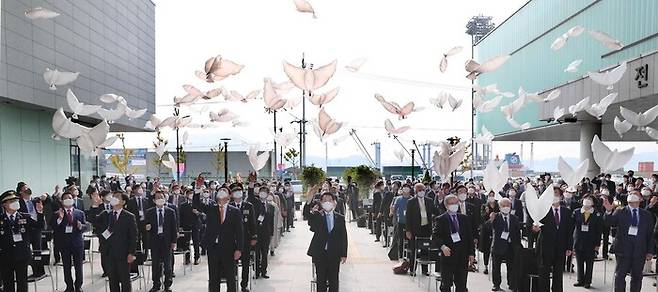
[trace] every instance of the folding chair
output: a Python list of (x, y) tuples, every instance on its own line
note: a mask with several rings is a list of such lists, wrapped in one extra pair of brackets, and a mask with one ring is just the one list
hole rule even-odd
[[(435, 265), (436, 261), (431, 259), (431, 246), (432, 246), (430, 237), (415, 237), (415, 246), (413, 251), (414, 255), (415, 263), (413, 269), (413, 274), (417, 276), (417, 271), (419, 266), (426, 265), (428, 266), (428, 271), (432, 269), (433, 265)], [(418, 276), (418, 286), (420, 286), (420, 279)], [(424, 253), (425, 257), (419, 256)]]
[[(182, 255), (182, 259), (183, 259), (182, 263), (184, 275), (186, 275), (187, 268), (189, 267), (191, 271), (192, 267), (188, 262), (186, 265), (185, 259), (189, 257), (191, 257), (191, 252), (189, 242), (187, 247), (182, 247), (178, 246), (176, 250), (173, 252), (173, 256)], [(182, 238), (186, 236), (190, 236), (191, 239), (191, 236), (192, 232), (190, 231), (179, 231), (178, 236), (178, 238)]]
[(28, 282), (33, 282), (35, 292), (38, 292), (37, 286), (37, 282), (44, 279), (48, 276), (51, 280), (51, 287), (52, 291), (55, 291), (55, 284), (53, 280), (51, 267), (50, 262), (50, 254), (51, 256), (50, 250), (32, 250), (32, 260), (36, 262), (40, 262), (47, 270), (48, 273), (40, 276), (36, 278), (28, 279)]

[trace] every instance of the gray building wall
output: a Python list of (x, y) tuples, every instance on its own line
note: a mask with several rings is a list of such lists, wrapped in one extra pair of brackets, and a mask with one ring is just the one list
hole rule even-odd
[[(140, 119), (129, 121), (125, 117), (112, 126), (112, 131), (126, 131), (142, 128), (145, 122), (155, 110), (155, 6), (150, 0), (1, 0), (0, 91), (0, 99), (25, 106), (32, 106), (51, 111), (60, 107), (70, 111), (66, 103), (65, 90), (70, 87), (81, 101), (88, 104), (99, 104), (98, 96), (107, 93), (113, 93), (124, 96), (132, 109), (147, 108), (149, 113)], [(50, 91), (42, 76), (46, 67), (63, 71), (80, 72), (78, 79), (70, 85), (58, 87), (57, 91)], [(53, 19), (30, 20), (24, 16), (24, 10), (40, 6), (57, 12), (61, 14)], [(99, 117), (95, 114), (89, 122), (97, 122)], [(116, 105), (104, 105), (112, 108)]]

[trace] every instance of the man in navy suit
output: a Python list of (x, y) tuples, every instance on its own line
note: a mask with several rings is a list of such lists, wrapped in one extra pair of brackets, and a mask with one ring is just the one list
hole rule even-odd
[(602, 225), (603, 219), (600, 213), (595, 210), (593, 206), (593, 198), (587, 194), (582, 200), (583, 207), (575, 210), (573, 214), (574, 222), (574, 233), (573, 231), (574, 243), (573, 249), (576, 256), (578, 273), (577, 276), (577, 282), (573, 285), (577, 287), (582, 286), (589, 289), (592, 279), (593, 263), (595, 255), (601, 243)]
[(146, 211), (145, 218), (145, 227), (150, 245), (152, 261), (152, 274), (153, 286), (150, 291), (153, 292), (159, 291), (162, 285), (161, 280), (163, 269), (165, 277), (164, 284), (165, 292), (171, 291), (172, 279), (173, 273), (171, 260), (172, 258), (172, 252), (176, 247), (178, 235), (178, 226), (176, 214), (174, 210), (166, 206), (166, 201), (162, 191), (157, 190), (154, 195), (154, 202), (156, 207), (151, 208)]
[(348, 243), (344, 216), (335, 212), (337, 198), (331, 192), (323, 192), (320, 198), (320, 204), (316, 204), (313, 208), (308, 220), (309, 228), (314, 234), (306, 254), (312, 257), (312, 261), (316, 269), (316, 283), (318, 292), (335, 292), (339, 291), (339, 277), (340, 263), (346, 263)]
[(209, 283), (209, 291), (220, 291), (220, 287), (221, 275), (225, 275), (228, 291), (236, 291), (236, 282), (235, 276), (237, 272), (236, 261), (241, 258), (242, 251), (243, 251), (244, 237), (241, 211), (235, 207), (229, 205), (229, 194), (225, 191), (220, 191), (217, 196), (216, 201), (208, 204), (202, 204), (199, 192), (193, 195), (193, 204), (197, 210), (202, 210), (206, 215), (206, 229), (202, 241), (203, 245), (207, 248)]
[[(19, 182), (17, 185), (16, 192), (20, 197), (19, 203), (20, 207), (19, 212), (28, 214), (33, 220), (37, 221), (37, 217), (36, 204), (41, 200), (31, 198), (31, 191), (28, 186), (25, 182)], [(42, 229), (38, 228), (31, 230), (31, 240), (32, 250), (42, 250), (41, 234), (42, 236)], [(29, 279), (37, 278), (45, 274), (44, 265), (39, 261), (32, 261), (31, 265), (33, 274), (28, 277)]]
[[(53, 216), (51, 224), (54, 234), (54, 240), (59, 248), (62, 260), (65, 282), (67, 286), (65, 292), (80, 292), (83, 282), (83, 266), (84, 244), (83, 233), (87, 230), (85, 214), (82, 210), (75, 209), (73, 195), (67, 192), (62, 195), (62, 208), (57, 211), (57, 215)], [(75, 282), (72, 280), (71, 267), (72, 260), (75, 271)]]
[(516, 283), (514, 280), (514, 252), (516, 248), (521, 247), (520, 221), (517, 216), (511, 214), (511, 201), (507, 198), (503, 198), (498, 202), (500, 207), (500, 213), (493, 215), (492, 222), (493, 235), (492, 246), (492, 276), (493, 286), (492, 291), (500, 291), (501, 277), (501, 265), (503, 260), (505, 260), (507, 271), (507, 282), (510, 290), (514, 291), (516, 287)]
[(630, 292), (640, 292), (642, 284), (644, 260), (650, 261), (653, 257), (654, 251), (653, 235), (654, 231), (654, 218), (650, 212), (639, 208), (641, 200), (641, 196), (638, 191), (633, 191), (627, 196), (628, 206), (616, 209), (613, 214), (613, 205), (607, 200), (603, 200), (603, 205), (606, 210), (604, 217), (605, 224), (613, 227), (617, 227), (615, 251), (616, 264), (615, 273), (615, 292), (625, 291), (626, 285), (625, 277), (629, 272), (631, 276)]

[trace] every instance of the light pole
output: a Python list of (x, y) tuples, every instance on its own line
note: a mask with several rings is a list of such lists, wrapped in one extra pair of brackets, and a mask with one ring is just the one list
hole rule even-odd
[(415, 164), (415, 149), (411, 149), (411, 170), (412, 182), (414, 181), (415, 177), (415, 170), (414, 172)]
[(180, 155), (182, 151), (182, 145), (180, 144), (179, 137), (179, 127), (177, 123), (178, 123), (180, 119), (189, 117), (189, 115), (183, 117), (179, 117), (180, 115), (180, 108), (178, 107), (174, 107), (174, 115), (176, 118), (176, 123), (175, 127), (176, 133), (176, 175), (177, 173), (176, 179), (179, 184), (181, 180), (180, 177), (180, 165), (179, 167), (180, 159)]
[(224, 153), (225, 151), (224, 158), (224, 169), (225, 183), (229, 183), (228, 176), (228, 141), (232, 140), (229, 138), (221, 138), (220, 140), (224, 142)]

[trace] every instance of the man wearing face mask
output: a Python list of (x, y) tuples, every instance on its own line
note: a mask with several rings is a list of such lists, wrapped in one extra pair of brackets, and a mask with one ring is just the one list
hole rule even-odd
[(334, 195), (328, 192), (323, 192), (320, 198), (322, 204), (314, 206), (309, 217), (308, 223), (313, 236), (306, 255), (311, 256), (314, 266), (315, 264), (317, 292), (339, 292), (339, 277), (340, 263), (345, 263), (347, 258), (348, 241), (344, 216), (334, 212), (336, 205), (336, 199)]
[(615, 273), (615, 292), (626, 291), (626, 275), (630, 273), (631, 278), (630, 289), (631, 292), (637, 292), (641, 290), (643, 274), (644, 260), (649, 261), (652, 259), (655, 252), (654, 239), (654, 217), (647, 211), (640, 208), (640, 194), (636, 190), (628, 194), (628, 206), (619, 208), (613, 212), (614, 206), (606, 200), (603, 201), (603, 205), (606, 211), (604, 218), (605, 224), (613, 227), (617, 227), (615, 251), (616, 264)]
[[(86, 230), (86, 220), (84, 212), (73, 207), (74, 202), (70, 193), (64, 193), (62, 196), (62, 208), (57, 211), (55, 216), (51, 219), (51, 227), (53, 225), (54, 239), (62, 258), (63, 269), (65, 282), (67, 286), (65, 292), (80, 292), (83, 282), (83, 265), (84, 243), (83, 234)], [(72, 261), (75, 272), (75, 282), (72, 280), (71, 269)]]
[(467, 268), (474, 263), (475, 257), (475, 252), (473, 244), (473, 235), (470, 218), (465, 215), (458, 212), (459, 206), (459, 199), (454, 195), (448, 195), (443, 199), (447, 212), (435, 218), (432, 236), (435, 246), (439, 247), (441, 251), (441, 292), (450, 292), (454, 284), (456, 292), (467, 292), (467, 279), (468, 273)]
[(511, 206), (510, 204), (511, 211), (510, 209), (510, 214), (514, 215), (518, 218), (520, 222), (524, 222), (524, 210), (522, 202), (518, 197), (516, 188), (510, 188), (507, 193), (510, 201)]
[(31, 244), (33, 240), (32, 235), (36, 229), (43, 229), (45, 225), (43, 213), (43, 207), (40, 202), (35, 204), (35, 208), (37, 216), (36, 220), (31, 217), (28, 213), (19, 212), (20, 206), (19, 199), (15, 191), (9, 190), (0, 195), (0, 201), (2, 204), (3, 210), (0, 221), (0, 256), (2, 259), (2, 265), (0, 265), (0, 273), (4, 287), (4, 291), (9, 292), (17, 291), (22, 292), (28, 292), (27, 281), (27, 265), (31, 261), (32, 255)]
[(181, 194), (181, 190), (180, 185), (176, 184), (172, 186), (172, 194), (169, 196), (168, 201), (169, 203), (174, 205), (177, 208), (179, 208), (180, 204), (181, 203), (185, 201), (185, 200)]
[(258, 203), (260, 212), (256, 214), (257, 238), (258, 239), (256, 247), (256, 278), (262, 277), (269, 280), (267, 273), (268, 261), (268, 254), (270, 247), (271, 239), (274, 234), (274, 218), (275, 210), (273, 206), (269, 204), (267, 200), (269, 193), (269, 189), (266, 185), (259, 188), (258, 197), (260, 201)]
[[(37, 217), (36, 204), (41, 200), (31, 198), (31, 192), (27, 184), (23, 182), (19, 182), (17, 186), (16, 193), (19, 194), (20, 198), (19, 202), (20, 206), (19, 212), (29, 214), (32, 219), (36, 221)], [(42, 229), (34, 229), (30, 235), (32, 239), (31, 243), (34, 250), (41, 250), (42, 244), (41, 236), (42, 234)], [(28, 277), (28, 278), (32, 279), (40, 277), (45, 274), (45, 271), (43, 265), (40, 261), (33, 261), (31, 264), (33, 274)]]
[[(183, 231), (185, 231), (185, 236), (180, 238), (178, 246), (188, 252), (190, 240), (192, 241), (194, 252), (194, 264), (198, 265), (200, 256), (199, 233), (200, 217), (200, 212), (193, 207), (193, 196), (194, 192), (191, 188), (185, 191), (186, 201), (182, 203), (179, 210), (180, 216), (180, 226)], [(191, 253), (186, 253), (184, 261), (185, 265), (188, 265), (191, 261)]]
[[(431, 199), (426, 197), (425, 186), (421, 183), (414, 184), (414, 187), (416, 196), (408, 200), (406, 214), (406, 237), (410, 243), (410, 247), (412, 251), (416, 250), (416, 237), (430, 237), (432, 233), (431, 221), (437, 213)], [(410, 265), (412, 273), (415, 273), (415, 262), (414, 251), (410, 254)], [(428, 275), (427, 265), (421, 267), (423, 274)], [(418, 256), (425, 256), (423, 253)]]
[(517, 248), (521, 248), (521, 236), (520, 229), (521, 223), (518, 217), (511, 213), (511, 201), (507, 198), (499, 199), (500, 213), (492, 213), (490, 221), (492, 228), (492, 245), (491, 249), (492, 259), (492, 278), (493, 286), (492, 291), (501, 291), (500, 287), (501, 281), (501, 264), (505, 260), (507, 272), (507, 282), (510, 290), (515, 291), (517, 284), (514, 278), (515, 273), (514, 252)]
[(290, 228), (294, 228), (295, 212), (295, 201), (294, 194), (291, 187), (290, 182), (285, 182), (283, 186), (278, 190), (285, 195), (284, 196), (286, 199), (286, 209), (287, 214), (285, 228), (286, 226), (286, 231), (290, 232)]
[(583, 204), (582, 208), (576, 209), (573, 214), (574, 220), (574, 243), (573, 247), (577, 262), (577, 282), (573, 285), (577, 287), (591, 288), (593, 265), (594, 259), (601, 243), (601, 239), (603, 220), (602, 215), (593, 208), (593, 199), (590, 195), (583, 198)]
[(382, 202), (384, 190), (384, 181), (379, 181), (374, 185), (373, 196), (372, 216), (374, 219), (374, 232), (376, 237), (375, 242), (380, 242), (380, 239), (382, 231), (382, 226), (381, 228), (382, 222)]
[(532, 231), (539, 234), (537, 242), (537, 247), (539, 254), (539, 281), (538, 286), (541, 291), (549, 291), (551, 286), (550, 277), (552, 270), (552, 292), (558, 292), (563, 291), (563, 273), (565, 265), (565, 259), (572, 254), (573, 242), (573, 224), (572, 211), (561, 205), (562, 199), (559, 191), (554, 190), (554, 196), (553, 203), (547, 215), (541, 221), (542, 227), (532, 224)]
[(395, 231), (397, 239), (398, 251), (398, 258), (402, 258), (404, 249), (404, 241), (406, 237), (406, 216), (407, 204), (411, 196), (411, 187), (408, 185), (404, 185), (402, 188), (402, 195), (395, 198), (393, 203), (390, 208), (390, 217), (396, 216), (395, 217), (397, 224)]
[(149, 290), (152, 292), (160, 291), (161, 287), (161, 278), (164, 269), (164, 292), (171, 291), (172, 279), (172, 251), (175, 250), (178, 236), (178, 224), (176, 215), (174, 210), (166, 206), (166, 201), (162, 192), (158, 190), (154, 194), (154, 199), (155, 207), (148, 209), (145, 215), (146, 220), (145, 228), (148, 234), (150, 244), (152, 263), (152, 273), (153, 287)]
[(131, 291), (130, 266), (134, 261), (137, 244), (137, 228), (135, 216), (123, 208), (130, 197), (124, 192), (118, 191), (113, 193), (110, 202), (112, 210), (108, 211), (106, 210), (97, 216), (94, 226), (94, 229), (99, 239), (101, 256), (102, 260), (106, 262), (110, 292)]
[(242, 217), (240, 210), (233, 206), (229, 205), (229, 193), (224, 189), (220, 189), (217, 194), (216, 199), (216, 203), (206, 204), (202, 204), (200, 193), (195, 193), (193, 197), (193, 206), (197, 209), (205, 213), (207, 217), (206, 221), (207, 225), (202, 241), (207, 250), (208, 257), (209, 291), (220, 291), (220, 286), (222, 274), (226, 280), (228, 291), (236, 291), (235, 275), (237, 274), (237, 270), (236, 261), (241, 258), (243, 252), (244, 240)]
[(256, 220), (254, 208), (252, 204), (243, 200), (243, 191), (241, 187), (237, 186), (231, 191), (232, 202), (230, 204), (242, 211), (242, 221), (244, 233), (244, 246), (242, 255), (240, 259), (242, 268), (241, 281), (240, 285), (241, 285), (242, 292), (250, 292), (247, 288), (249, 279), (250, 259), (250, 251), (257, 245)]
[(467, 216), (471, 221), (471, 228), (474, 247), (478, 245), (478, 228), (480, 225), (480, 210), (475, 208), (476, 206), (466, 201), (467, 195), (468, 190), (466, 186), (461, 185), (457, 187), (457, 195), (459, 202), (458, 204), (459, 208), (458, 212), (462, 214)]
[(134, 196), (128, 201), (126, 206), (126, 210), (135, 215), (137, 221), (138, 233), (138, 249), (145, 251), (145, 255), (148, 256), (149, 244), (149, 238), (147, 235), (147, 230), (145, 229), (146, 221), (146, 211), (152, 207), (153, 207), (153, 201), (145, 197), (145, 192), (143, 188), (138, 184), (133, 190)]

